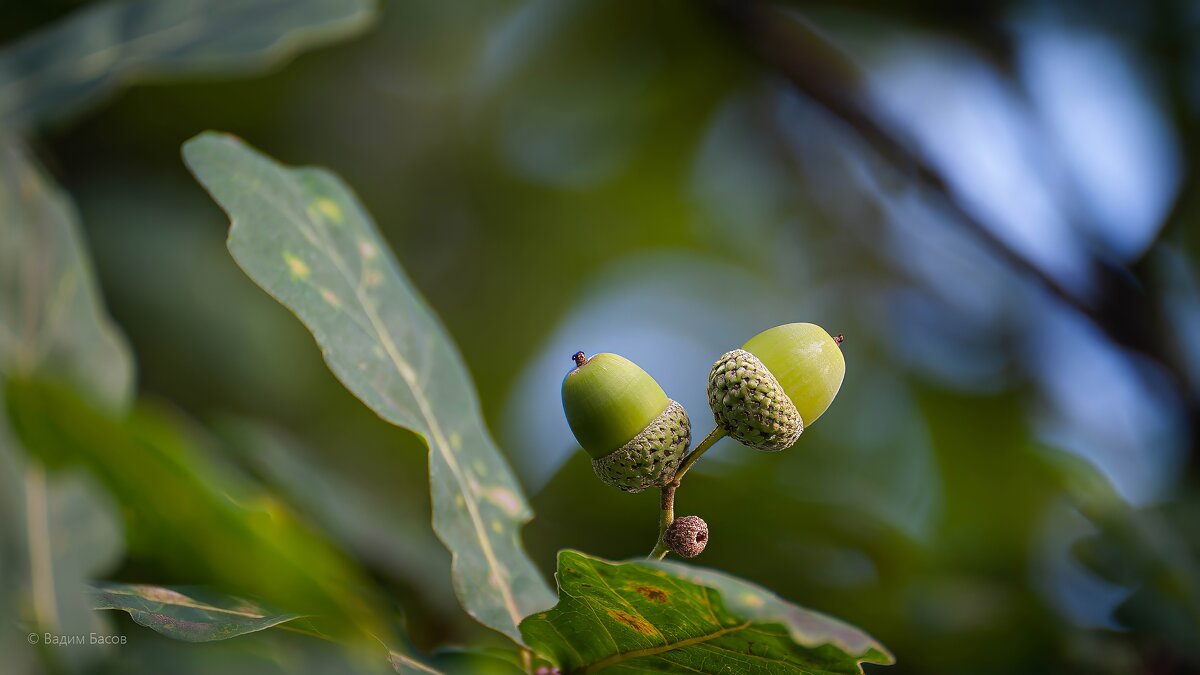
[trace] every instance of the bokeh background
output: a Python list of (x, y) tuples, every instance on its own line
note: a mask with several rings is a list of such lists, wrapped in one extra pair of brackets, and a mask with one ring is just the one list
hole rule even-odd
[[(452, 333), (475, 380), (489, 425), (520, 476), (538, 516), (526, 529), (527, 548), (548, 576), (561, 547), (619, 559), (645, 554), (656, 536), (657, 494), (626, 495), (598, 483), (567, 429), (557, 396), (574, 350), (618, 352), (644, 366), (707, 432), (704, 382), (711, 361), (762, 329), (807, 320), (846, 335), (847, 380), (831, 410), (787, 453), (757, 453), (725, 440), (700, 463), (679, 494), (678, 509), (707, 519), (713, 538), (701, 561), (863, 627), (897, 654), (893, 673), (1182, 673), (1200, 670), (1200, 533), (1196, 505), (1200, 476), (1200, 5), (1187, 0), (1146, 2), (665, 2), (388, 0), (353, 32), (263, 68), (139, 78), (85, 110), (59, 110), (25, 130), (39, 160), (75, 201), (106, 305), (133, 348), (140, 394), (226, 440), (205, 450), (288, 504), (365, 568), (419, 649), (497, 641), (460, 611), (449, 588), (448, 556), (430, 532), (425, 447), (412, 435), (383, 423), (336, 382), (304, 328), (239, 271), (223, 246), (228, 222), (179, 161), (180, 143), (206, 128), (231, 132), (286, 163), (328, 166), (355, 188), (409, 274)], [(218, 646), (177, 645), (113, 616), (132, 639), (87, 666), (113, 672), (293, 670), (322, 663), (303, 638), (252, 636)], [(0, 3), (0, 44), (15, 45), (85, 6), (82, 2)], [(203, 584), (134, 546), (111, 563), (106, 578)]]

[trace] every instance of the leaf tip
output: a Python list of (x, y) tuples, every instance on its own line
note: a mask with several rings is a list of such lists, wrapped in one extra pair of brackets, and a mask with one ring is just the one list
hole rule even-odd
[(243, 144), (244, 142), (237, 136), (228, 132), (213, 130), (205, 130), (192, 137), (183, 143), (181, 151), (185, 164), (195, 172), (194, 164), (199, 154), (203, 152), (205, 148), (218, 144), (224, 143)]

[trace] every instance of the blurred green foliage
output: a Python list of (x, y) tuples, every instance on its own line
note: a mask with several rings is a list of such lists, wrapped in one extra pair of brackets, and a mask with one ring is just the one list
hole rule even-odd
[[(644, 554), (655, 534), (655, 494), (624, 495), (597, 482), (583, 454), (558, 432), (557, 390), (572, 350), (617, 351), (647, 367), (706, 431), (702, 380), (713, 358), (769, 325), (804, 319), (846, 334), (847, 384), (829, 411), (788, 453), (760, 455), (724, 442), (690, 474), (677, 508), (708, 520), (713, 540), (701, 561), (861, 626), (897, 654), (897, 673), (1186, 672), (1198, 668), (1196, 504), (1200, 378), (1200, 284), (1195, 163), (1200, 156), (1195, 9), (1188, 3), (989, 2), (975, 5), (793, 2), (765, 20), (752, 3), (386, 2), (360, 35), (243, 79), (161, 77), (25, 127), (27, 141), (77, 205), (105, 304), (131, 346), (145, 403), (124, 421), (68, 372), (55, 374), (83, 392), (23, 381), (38, 371), (1, 356), (16, 436), (0, 429), (3, 603), (24, 605), (23, 510), (24, 453), (63, 447), (99, 475), (122, 515), (128, 552), (107, 577), (131, 582), (244, 584), (331, 612), (362, 612), (325, 597), (327, 582), (384, 587), (397, 606), (366, 610), (407, 631), (416, 647), (494, 641), (449, 600), (448, 557), (431, 535), (424, 448), (413, 435), (381, 422), (330, 376), (305, 329), (239, 271), (224, 249), (227, 221), (182, 167), (179, 145), (209, 127), (233, 132), (286, 163), (328, 165), (353, 185), (407, 271), (454, 337), (478, 390), (485, 417), (524, 481), (537, 517), (524, 531), (529, 552), (548, 579), (562, 547), (616, 559)], [(79, 664), (110, 672), (311, 672), (374, 667), (304, 636), (260, 634), (196, 651), (144, 632)], [(14, 42), (72, 15), (84, 2), (3, 3), (0, 84), (34, 71), (37, 64), (10, 61)], [(1091, 66), (1050, 82), (1069, 102), (1065, 119), (1097, 154), (1076, 156), (1037, 83), (1082, 52)], [(39, 664), (10, 616), (0, 646), (15, 672), (39, 672)], [(0, 236), (0, 290), (18, 289), (23, 249)], [(1153, 203), (1140, 229), (1136, 212), (1103, 217), (1104, 187), (1127, 203)], [(282, 554), (332, 573), (260, 566)], [(1023, 235), (996, 205), (1022, 205)], [(5, 170), (6, 194), (25, 194), (24, 181)], [(196, 502), (203, 518), (157, 504)], [(813, 31), (837, 49), (805, 51)], [(135, 467), (115, 467), (99, 451), (138, 460)], [(1114, 247), (1119, 235), (1143, 241), (1143, 249)], [(268, 449), (281, 432), (290, 451)], [(844, 54), (863, 72), (841, 69)]]

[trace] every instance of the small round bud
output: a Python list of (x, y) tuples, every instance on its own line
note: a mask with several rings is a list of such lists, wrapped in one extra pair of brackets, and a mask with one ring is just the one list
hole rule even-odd
[(710, 372), (708, 389), (709, 401), (716, 421), (731, 437), (748, 446), (769, 451), (783, 450), (796, 442), (804, 429), (823, 414), (839, 391), (845, 372), (845, 361), (840, 349), (842, 336), (833, 337), (817, 325), (805, 323), (794, 323), (775, 327), (754, 336), (739, 349), (728, 352), (715, 362)]
[(591, 456), (594, 470), (603, 481), (627, 492), (637, 492), (652, 487), (665, 485), (671, 481), (690, 443), (690, 421), (682, 406), (669, 398), (651, 376), (631, 361), (614, 354), (602, 353), (589, 358), (581, 351), (571, 356), (576, 365), (563, 380), (562, 391), (564, 411), (576, 440)]
[(667, 528), (663, 537), (663, 543), (673, 552), (683, 558), (693, 558), (699, 555), (705, 549), (708, 539), (708, 525), (701, 517), (688, 515), (676, 518)]

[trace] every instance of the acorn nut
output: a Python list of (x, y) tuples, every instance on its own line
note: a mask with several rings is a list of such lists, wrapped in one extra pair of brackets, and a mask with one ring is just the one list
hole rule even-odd
[(709, 374), (708, 399), (717, 424), (739, 442), (759, 450), (776, 451), (786, 449), (795, 443), (806, 426), (814, 423), (829, 406), (840, 388), (845, 374), (845, 362), (840, 348), (841, 336), (833, 337), (821, 327), (808, 323), (792, 323), (771, 328), (753, 337), (740, 348), (726, 353), (715, 362)]
[(616, 354), (602, 353), (589, 358), (581, 351), (572, 356), (577, 366), (563, 379), (562, 398), (565, 415), (577, 441), (592, 458), (593, 469), (604, 482), (627, 492), (638, 492), (648, 488), (665, 486), (672, 480), (685, 454), (691, 439), (690, 421), (682, 406), (668, 397), (654, 379), (636, 364)]
[(708, 539), (708, 525), (700, 516), (688, 516), (676, 517), (667, 528), (663, 536), (663, 543), (673, 552), (683, 558), (693, 558), (697, 556), (705, 549)]

